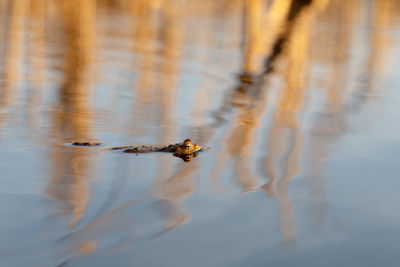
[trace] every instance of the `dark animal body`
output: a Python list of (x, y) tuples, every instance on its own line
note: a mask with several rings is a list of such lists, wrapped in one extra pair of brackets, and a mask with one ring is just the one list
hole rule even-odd
[[(192, 157), (196, 157), (199, 151), (205, 150), (205, 148), (197, 144), (193, 144), (191, 139), (185, 139), (183, 143), (178, 143), (165, 146), (144, 145), (138, 146), (125, 146), (111, 147), (107, 149), (114, 150), (121, 150), (126, 153), (140, 153), (161, 152), (166, 152), (173, 153), (173, 155), (180, 158), (185, 161), (190, 161)], [(98, 146), (102, 144), (98, 142), (77, 142), (79, 141), (71, 143), (71, 145), (76, 146)]]

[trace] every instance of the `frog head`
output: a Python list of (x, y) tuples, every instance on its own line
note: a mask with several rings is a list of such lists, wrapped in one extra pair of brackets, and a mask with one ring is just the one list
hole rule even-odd
[(202, 149), (201, 146), (197, 145), (198, 144), (193, 144), (191, 139), (187, 139), (180, 145), (179, 146), (176, 151), (176, 154), (180, 154), (184, 155), (191, 154), (195, 152), (199, 151)]

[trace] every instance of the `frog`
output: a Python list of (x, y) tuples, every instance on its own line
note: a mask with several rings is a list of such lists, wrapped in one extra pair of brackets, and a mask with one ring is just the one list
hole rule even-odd
[[(125, 153), (133, 153), (137, 154), (155, 152), (166, 152), (173, 153), (173, 156), (181, 158), (183, 161), (188, 162), (194, 157), (198, 156), (198, 152), (205, 150), (207, 149), (203, 146), (201, 146), (193, 143), (192, 139), (188, 138), (181, 143), (172, 144), (164, 146), (146, 145), (134, 146), (130, 145), (126, 146), (120, 146), (105, 148), (111, 150), (120, 150)], [(104, 144), (100, 142), (84, 141), (75, 141), (70, 144), (73, 146), (99, 146)]]

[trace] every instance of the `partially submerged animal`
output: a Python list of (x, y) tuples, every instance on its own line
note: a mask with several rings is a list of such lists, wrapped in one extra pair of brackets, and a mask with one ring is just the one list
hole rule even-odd
[[(114, 150), (121, 150), (126, 153), (140, 153), (161, 152), (168, 152), (173, 153), (173, 155), (180, 158), (186, 162), (190, 161), (192, 157), (196, 157), (199, 151), (205, 150), (206, 148), (196, 144), (193, 144), (191, 139), (185, 139), (184, 142), (180, 143), (173, 144), (166, 146), (143, 145), (139, 146), (127, 146), (111, 147), (107, 149)], [(103, 143), (97, 142), (86, 142), (88, 141), (82, 142), (77, 141), (70, 144), (76, 146), (98, 146)]]

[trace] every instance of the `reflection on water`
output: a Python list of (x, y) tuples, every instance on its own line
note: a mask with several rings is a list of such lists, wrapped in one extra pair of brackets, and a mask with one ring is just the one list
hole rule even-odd
[(64, 36), (65, 52), (62, 67), (64, 77), (59, 89), (58, 102), (52, 110), (53, 115), (52, 130), (48, 133), (52, 135), (52, 149), (49, 156), (52, 160), (53, 171), (46, 193), (53, 198), (68, 203), (71, 207), (63, 211), (72, 214), (69, 226), (74, 226), (83, 216), (90, 197), (90, 188), (88, 178), (91, 176), (88, 171), (95, 155), (90, 155), (86, 150), (74, 150), (66, 152), (62, 144), (69, 138), (91, 138), (91, 108), (89, 100), (92, 71), (90, 67), (93, 59), (93, 51), (94, 35), (91, 31), (94, 24), (95, 1), (85, 1), (80, 7), (66, 1), (62, 8), (61, 13), (64, 20), (62, 24)]
[[(38, 161), (41, 187), (32, 193), (42, 199), (43, 216), (36, 221), (32, 231), (39, 245), (21, 245), (28, 236), (24, 232), (11, 237), (13, 247), (3, 250), (5, 244), (0, 244), (0, 251), (16, 253), (28, 247), (33, 251), (51, 249), (52, 258), (45, 266), (74, 264), (88, 255), (111, 255), (125, 249), (134, 250), (149, 242), (164, 249), (182, 236), (178, 230), (185, 231), (187, 241), (203, 237), (189, 228), (203, 224), (207, 213), (229, 213), (217, 204), (220, 197), (236, 203), (251, 196), (266, 204), (260, 210), (269, 210), (278, 216), (264, 221), (271, 225), (278, 224), (279, 241), (274, 243), (296, 245), (303, 240), (305, 224), (312, 230), (310, 235), (318, 235), (329, 221), (331, 202), (325, 166), (334, 153), (334, 147), (353, 125), (351, 121), (369, 105), (376, 105), (386, 91), (379, 84), (392, 78), (387, 63), (398, 44), (400, 8), (395, 0), (358, 1), (320, 0), (166, 1), (87, 0), (83, 1), (3, 0), (0, 4), (0, 100), (0, 142), (6, 145), (0, 155), (5, 161), (6, 185), (24, 173), (7, 155), (17, 146), (16, 157), (25, 153)], [(79, 148), (64, 145), (72, 140), (99, 140), (110, 145), (141, 144), (172, 144), (187, 137), (212, 148), (184, 162), (170, 156), (157, 154), (135, 155), (93, 148)], [(37, 260), (31, 252), (23, 259), (11, 256), (4, 261), (9, 266)], [(244, 230), (248, 226), (240, 213), (235, 218)], [(307, 194), (305, 205), (295, 204), (302, 194)], [(230, 235), (222, 231), (215, 233), (223, 239)], [(30, 208), (28, 202), (20, 212)], [(269, 206), (276, 202), (276, 211)], [(174, 255), (178, 260), (187, 256)], [(168, 243), (156, 243), (164, 238)], [(204, 255), (211, 252), (205, 247)], [(296, 180), (301, 186), (294, 188)]]

